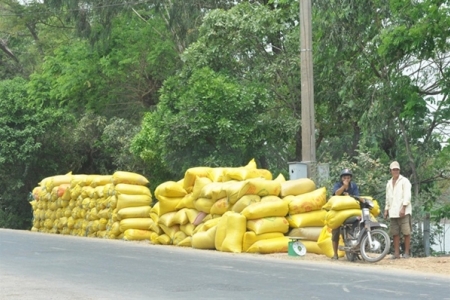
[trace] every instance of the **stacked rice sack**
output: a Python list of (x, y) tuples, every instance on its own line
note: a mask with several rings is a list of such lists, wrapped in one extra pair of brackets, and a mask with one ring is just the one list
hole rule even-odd
[[(156, 188), (155, 192), (155, 196), (158, 200), (158, 203), (154, 205), (151, 215), (159, 229), (152, 234), (151, 240), (154, 244), (171, 245), (177, 245), (182, 246), (181, 242), (185, 240), (187, 234), (182, 230), (189, 221), (187, 211), (188, 208), (183, 206), (184, 201), (188, 200), (189, 198), (188, 194), (182, 185), (182, 182), (169, 181), (163, 183)], [(192, 207), (191, 203), (188, 207)]]
[[(70, 174), (53, 176), (43, 179), (33, 191), (34, 200), (32, 204), (34, 217), (32, 231), (93, 237), (112, 238), (140, 239), (136, 232), (130, 231), (125, 235), (127, 229), (139, 230), (143, 228), (142, 224), (133, 222), (135, 220), (125, 221), (125, 219), (131, 218), (144, 217), (151, 220), (149, 213), (152, 198), (150, 192), (146, 186), (149, 181), (143, 176), (135, 173), (119, 171), (111, 175), (98, 175)], [(148, 212), (138, 211), (128, 211), (123, 209), (139, 210), (140, 209)]]
[[(332, 196), (324, 206), (322, 207), (325, 212), (325, 224), (319, 236), (318, 243), (326, 256), (331, 257), (334, 255), (331, 241), (331, 231), (341, 226), (346, 219), (355, 216), (361, 216), (362, 212), (359, 202), (350, 196)], [(378, 202), (367, 196), (363, 196), (361, 197), (373, 200), (374, 206), (370, 211), (371, 215), (375, 222), (375, 217), (379, 215), (380, 209)], [(343, 257), (346, 253), (340, 250), (338, 253), (339, 257)], [(343, 245), (342, 237), (340, 237), (340, 245)]]
[(289, 211), (289, 216), (287, 217), (290, 227), (289, 236), (294, 237), (300, 237), (308, 252), (310, 253), (323, 254), (317, 242), (321, 231), (324, 225), (325, 211), (322, 210), (322, 206), (326, 203), (326, 189), (323, 187), (317, 189), (315, 184), (311, 179), (305, 178), (295, 180), (287, 181), (282, 184), (281, 196), (284, 201), (288, 203)]
[[(183, 179), (177, 182), (173, 181), (166, 182), (157, 187), (155, 195), (159, 202), (153, 206), (151, 216), (161, 229), (159, 234), (153, 234), (151, 241), (155, 244), (187, 246), (199, 249), (212, 249), (226, 252), (241, 253), (239, 252), (264, 253), (287, 252), (289, 238), (285, 236), (289, 231), (291, 222), (300, 224), (292, 226), (298, 228), (312, 226), (323, 227), (324, 212), (320, 209), (325, 202), (325, 189), (316, 190), (315, 184), (311, 180), (287, 181), (281, 174), (274, 180), (270, 171), (263, 169), (258, 169), (253, 159), (246, 166), (234, 168), (221, 168), (199, 167), (191, 168), (187, 170)], [(306, 193), (312, 193), (309, 197), (311, 203), (302, 208), (296, 208), (297, 201), (295, 197)], [(310, 221), (298, 221), (297, 214), (303, 213), (307, 214), (316, 209), (317, 213), (309, 217)]]

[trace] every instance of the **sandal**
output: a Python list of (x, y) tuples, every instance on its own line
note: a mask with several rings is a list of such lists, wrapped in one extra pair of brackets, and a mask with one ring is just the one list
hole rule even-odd
[(334, 256), (330, 259), (334, 260), (338, 260), (338, 256)]
[(400, 257), (398, 256), (393, 255), (392, 254), (391, 259), (400, 259)]
[(411, 256), (407, 254), (403, 254), (402, 258), (403, 257), (405, 259), (409, 259), (410, 257)]

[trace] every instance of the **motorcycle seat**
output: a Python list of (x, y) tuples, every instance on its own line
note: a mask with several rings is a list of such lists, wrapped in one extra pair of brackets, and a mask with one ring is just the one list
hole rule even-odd
[(360, 216), (355, 216), (351, 217), (345, 220), (343, 224), (344, 225), (353, 225), (354, 223), (359, 221), (360, 220)]

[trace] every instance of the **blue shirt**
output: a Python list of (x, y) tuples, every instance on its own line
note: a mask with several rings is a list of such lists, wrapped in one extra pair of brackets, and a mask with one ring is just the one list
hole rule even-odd
[[(347, 190), (343, 190), (345, 191), (342, 193), (347, 193), (350, 195), (355, 196), (359, 196), (359, 191), (358, 187), (355, 182), (350, 182), (350, 184)], [(335, 195), (336, 191), (343, 186), (343, 183), (341, 181), (336, 183), (335, 184), (332, 191), (332, 195)]]

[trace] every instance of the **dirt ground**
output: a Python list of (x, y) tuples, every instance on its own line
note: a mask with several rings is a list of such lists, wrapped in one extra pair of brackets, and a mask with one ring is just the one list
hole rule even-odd
[(293, 259), (304, 260), (314, 262), (321, 262), (329, 264), (329, 263), (347, 265), (370, 265), (370, 266), (386, 270), (387, 269), (395, 269), (405, 271), (410, 271), (433, 274), (436, 275), (450, 276), (450, 256), (414, 258), (414, 257), (406, 259), (391, 259), (389, 255), (382, 260), (376, 263), (369, 263), (361, 261), (353, 262), (347, 261), (345, 257), (341, 258), (337, 261), (332, 260), (324, 255), (320, 255), (307, 253), (304, 257), (291, 257), (284, 253), (279, 253), (277, 254), (269, 254), (268, 257), (283, 259)]

